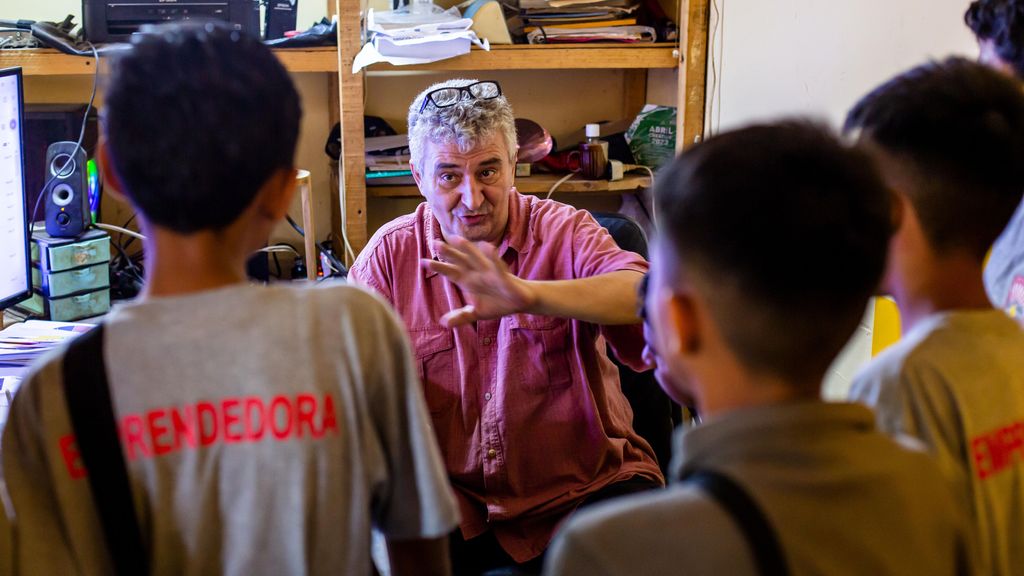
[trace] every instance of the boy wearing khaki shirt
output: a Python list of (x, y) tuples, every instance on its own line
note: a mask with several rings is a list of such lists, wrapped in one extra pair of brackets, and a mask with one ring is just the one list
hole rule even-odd
[(854, 380), (850, 396), (875, 408), (882, 431), (914, 436), (927, 446), (972, 517), (981, 573), (996, 576), (1024, 574), (1024, 432), (1024, 333), (1016, 323), (990, 303), (981, 277), (985, 254), (1010, 219), (1024, 192), (1024, 94), (1013, 80), (986, 67), (959, 58), (917, 67), (887, 82), (863, 98), (848, 115), (847, 129), (859, 131), (862, 143), (874, 156), (896, 198), (898, 225), (889, 248), (889, 263), (882, 289), (895, 298), (906, 333), (902, 340), (875, 359)]
[[(137, 211), (145, 239), (146, 283), (140, 300), (113, 310), (102, 325), (103, 361), (120, 442), (111, 442), (110, 453), (121, 449), (136, 524), (149, 574), (369, 574), (371, 526), (387, 538), (393, 574), (448, 575), (447, 536), (459, 521), (404, 332), (396, 316), (376, 297), (353, 286), (260, 286), (247, 284), (244, 264), (286, 212), (295, 188), (294, 156), (301, 112), (298, 93), (277, 58), (259, 40), (213, 23), (165, 25), (133, 37), (132, 45), (116, 57), (107, 90), (99, 162), (108, 186), (123, 193)], [(80, 374), (66, 373), (64, 348), (36, 365), (15, 399), (2, 438), (0, 569), (20, 574), (110, 574), (133, 549), (108, 545), (92, 482), (103, 470), (85, 468), (78, 446), (85, 429), (71, 424), (64, 391), (84, 381)]]
[[(655, 244), (645, 310), (662, 387), (681, 402), (694, 401), (704, 422), (680, 434), (670, 488), (660, 492), (620, 499), (577, 513), (552, 545), (546, 569), (551, 576), (604, 576), (809, 574), (850, 575), (875, 574), (949, 576), (969, 570), (963, 519), (941, 474), (926, 454), (905, 449), (875, 429), (871, 412), (858, 404), (826, 404), (818, 393), (825, 371), (857, 325), (882, 272), (890, 222), (888, 194), (869, 160), (817, 127), (792, 123), (752, 127), (718, 136), (690, 149), (660, 174), (655, 193), (660, 236)], [(744, 502), (726, 487), (731, 483), (751, 502)], [(740, 513), (730, 513), (730, 502), (739, 502)]]

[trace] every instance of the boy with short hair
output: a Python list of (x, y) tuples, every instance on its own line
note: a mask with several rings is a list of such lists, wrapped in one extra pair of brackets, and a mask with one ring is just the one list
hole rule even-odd
[[(359, 289), (342, 285), (303, 288), (247, 285), (244, 262), (265, 243), (272, 226), (285, 215), (295, 188), (294, 155), (301, 114), (299, 96), (282, 64), (258, 40), (215, 24), (174, 24), (133, 37), (132, 46), (115, 60), (106, 96), (99, 161), (108, 186), (120, 191), (137, 210), (145, 240), (146, 282), (140, 301), (113, 309), (103, 324), (104, 363), (139, 529), (152, 574), (369, 574), (371, 525), (376, 525), (389, 541), (393, 574), (448, 574), (446, 537), (457, 524), (457, 514), (401, 324), (379, 299)], [(14, 402), (2, 441), (3, 482), (0, 492), (13, 542), (13, 570), (21, 574), (110, 574), (125, 549), (108, 549), (93, 495), (66, 406), (64, 379), (73, 387), (78, 374), (64, 373), (65, 350), (45, 359), (26, 380)]]
[(889, 263), (883, 289), (897, 301), (905, 332), (903, 339), (874, 360), (855, 379), (849, 396), (875, 407), (880, 428), (887, 433), (913, 435), (926, 444), (972, 514), (982, 573), (993, 575), (1024, 574), (1024, 458), (1020, 455), (1024, 425), (1024, 331), (989, 302), (981, 277), (986, 252), (1011, 217), (1024, 191), (1024, 93), (1013, 79), (961, 58), (920, 66), (898, 76), (870, 92), (849, 112), (847, 129), (860, 131), (860, 139), (877, 161), (890, 188), (897, 191), (899, 222), (889, 248)]
[(882, 272), (890, 229), (889, 195), (866, 156), (841, 146), (828, 132), (807, 124), (787, 123), (752, 127), (717, 136), (690, 149), (659, 175), (655, 193), (659, 229), (646, 298), (646, 312), (665, 390), (680, 400), (693, 398), (704, 422), (678, 437), (674, 484), (661, 493), (625, 498), (580, 513), (571, 519), (549, 553), (549, 575), (776, 574), (911, 574), (948, 575), (964, 573), (967, 560), (962, 518), (939, 471), (925, 454), (907, 450), (875, 430), (870, 410), (855, 404), (826, 404), (820, 400), (820, 385), (827, 368), (856, 327)]

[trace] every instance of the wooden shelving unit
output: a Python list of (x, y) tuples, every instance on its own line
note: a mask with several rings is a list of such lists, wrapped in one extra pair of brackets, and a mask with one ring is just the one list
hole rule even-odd
[[(675, 69), (679, 70), (677, 148), (690, 145), (702, 138), (707, 54), (709, 0), (678, 0), (679, 43), (636, 45), (609, 44), (492, 46), (490, 51), (475, 49), (463, 56), (427, 65), (396, 67), (385, 64), (372, 66), (370, 70), (413, 70), (436, 71), (490, 70), (574, 70), (623, 69), (624, 113), (635, 114), (646, 98), (647, 71), (653, 69)], [(356, 252), (365, 246), (367, 235), (367, 197), (411, 197), (417, 195), (413, 187), (377, 187), (368, 192), (365, 180), (363, 125), (365, 94), (364, 72), (351, 74), (352, 61), (360, 49), (362, 40), (360, 0), (328, 0), (328, 13), (338, 16), (338, 46), (307, 49), (274, 49), (287, 70), (297, 73), (326, 73), (331, 87), (330, 101), (331, 119), (342, 123), (342, 160), (339, 167), (339, 186), (332, 203), (332, 229), (334, 238), (342, 238), (342, 207), (345, 214), (345, 231)], [(21, 66), (26, 76), (70, 76), (95, 74), (93, 58), (66, 55), (50, 49), (28, 50), (0, 50), (0, 67)], [(570, 181), (559, 187), (557, 194), (594, 193), (630, 193), (651, 183), (646, 176), (632, 176), (618, 182), (590, 182)], [(516, 181), (519, 189), (528, 193), (545, 194), (557, 177), (540, 176)]]
[[(601, 44), (492, 46), (490, 52), (474, 48), (469, 54), (431, 64), (397, 67), (386, 64), (371, 65), (370, 71), (405, 70), (437, 71), (496, 70), (569, 70), (620, 69), (625, 71), (623, 83), (627, 113), (636, 114), (645, 101), (648, 69), (677, 69), (679, 73), (677, 105), (677, 149), (691, 145), (702, 138), (704, 125), (704, 100), (707, 57), (709, 0), (678, 0), (679, 43), (663, 43), (644, 45)], [(339, 196), (332, 210), (334, 237), (340, 239), (342, 207), (346, 216), (344, 227), (349, 240), (357, 252), (363, 248), (371, 231), (367, 229), (367, 197), (413, 197), (418, 195), (414, 187), (406, 186), (367, 187), (365, 179), (365, 144), (362, 139), (365, 93), (364, 72), (351, 74), (351, 63), (362, 46), (360, 0), (335, 0), (340, 25), (338, 31), (338, 86), (342, 131), (342, 159), (339, 169)], [(633, 177), (617, 182), (569, 182), (559, 187), (557, 194), (588, 193), (631, 193), (651, 183), (649, 177)], [(516, 179), (517, 188), (526, 193), (545, 194), (557, 177), (551, 178)]]
[[(592, 181), (571, 179), (560, 184), (554, 193), (559, 196), (567, 194), (603, 194), (607, 193), (628, 194), (651, 186), (651, 178), (645, 175), (641, 176), (635, 176), (631, 175), (617, 181), (610, 181), (602, 180)], [(516, 178), (515, 184), (518, 191), (522, 193), (542, 195), (547, 194), (551, 187), (564, 175), (556, 174), (541, 174), (523, 178)], [(410, 184), (403, 186), (367, 186), (367, 193), (368, 197), (409, 198), (420, 196), (418, 189)]]
[[(67, 55), (51, 49), (13, 49), (0, 51), (0, 68), (22, 66), (25, 76), (48, 76), (93, 75), (95, 66), (93, 58), (89, 57)], [(298, 73), (309, 72), (332, 73), (337, 72), (338, 68), (337, 50), (331, 47), (303, 49), (275, 49), (274, 52), (289, 71)], [(102, 54), (100, 61), (102, 66), (104, 61)]]

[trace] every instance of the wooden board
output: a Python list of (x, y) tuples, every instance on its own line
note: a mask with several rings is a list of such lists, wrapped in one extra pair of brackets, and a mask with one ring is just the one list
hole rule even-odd
[[(14, 49), (0, 51), (0, 68), (20, 66), (26, 76), (48, 76), (93, 75), (95, 66), (93, 58), (68, 55), (49, 49)], [(338, 68), (337, 54), (334, 47), (302, 49), (274, 49), (275, 53), (289, 72), (336, 72)], [(101, 54), (100, 63), (103, 68), (105, 60)]]
[[(599, 194), (603, 193), (622, 194), (636, 193), (639, 189), (651, 187), (651, 178), (646, 175), (637, 176), (630, 175), (618, 181), (609, 181), (605, 180), (591, 181), (571, 179), (563, 183), (556, 189), (554, 196), (565, 194)], [(540, 174), (525, 178), (516, 178), (515, 183), (516, 187), (520, 192), (530, 194), (546, 195), (550, 189), (563, 175), (555, 174)], [(416, 197), (420, 196), (418, 189), (413, 185), (405, 186), (371, 186), (366, 188), (367, 195), (373, 197)]]
[(395, 67), (389, 64), (372, 65), (369, 70), (514, 70), (561, 69), (632, 69), (673, 68), (678, 65), (678, 50), (675, 44), (622, 45), (618, 44), (589, 44), (576, 46), (536, 45), (502, 45), (492, 46), (489, 52), (475, 47), (469, 54), (428, 64)]
[(342, 150), (339, 165), (338, 207), (345, 206), (344, 222), (338, 217), (339, 228), (332, 231), (338, 233), (343, 230), (354, 252), (358, 254), (367, 242), (366, 188), (364, 174), (365, 150), (364, 127), (364, 88), (363, 73), (351, 74), (352, 62), (361, 47), (360, 18), (348, 17), (351, 13), (342, 8), (351, 8), (349, 0), (335, 0), (335, 10), (340, 16), (338, 30), (338, 49), (335, 54), (338, 74), (338, 101), (340, 112)]
[(681, 0), (681, 16), (683, 36), (680, 44), (686, 47), (685, 57), (679, 66), (679, 105), (682, 109), (677, 115), (677, 138), (676, 147), (677, 153), (703, 140), (705, 110), (709, 13), (709, 0)]

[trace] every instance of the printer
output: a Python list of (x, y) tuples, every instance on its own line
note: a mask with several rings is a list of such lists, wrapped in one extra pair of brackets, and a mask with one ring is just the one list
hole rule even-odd
[(124, 42), (143, 25), (194, 19), (219, 20), (230, 24), (237, 30), (258, 36), (260, 32), (260, 0), (82, 0), (83, 27), (86, 39), (94, 43)]

